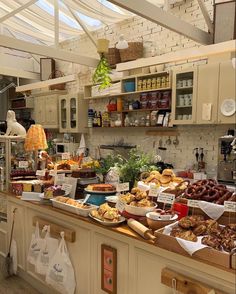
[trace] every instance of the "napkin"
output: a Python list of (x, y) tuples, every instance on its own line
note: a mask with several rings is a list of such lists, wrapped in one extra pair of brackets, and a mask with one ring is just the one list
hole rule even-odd
[(219, 205), (214, 203), (210, 203), (205, 201), (199, 201), (198, 206), (199, 204), (199, 208), (203, 211), (211, 218), (215, 220), (216, 220), (221, 217), (221, 216), (224, 212), (224, 207), (223, 205)]

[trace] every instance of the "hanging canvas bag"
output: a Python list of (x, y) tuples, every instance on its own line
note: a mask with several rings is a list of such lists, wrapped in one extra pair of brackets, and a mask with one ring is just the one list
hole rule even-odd
[(40, 274), (45, 276), (50, 262), (56, 251), (58, 247), (58, 240), (54, 238), (50, 237), (50, 226), (44, 226), (42, 232), (45, 232), (46, 230), (46, 234), (42, 242), (41, 248), (36, 261), (35, 266), (35, 271)]
[(73, 294), (75, 290), (76, 285), (73, 266), (70, 260), (66, 244), (64, 238), (64, 232), (61, 232), (61, 237), (62, 237), (58, 248), (55, 254), (51, 260), (46, 274), (46, 282), (59, 292), (65, 294)]
[(40, 251), (42, 243), (42, 238), (40, 237), (39, 228), (38, 222), (37, 221), (35, 231), (32, 235), (32, 236), (28, 253), (27, 260), (27, 261), (33, 265), (37, 264), (36, 263), (36, 261)]

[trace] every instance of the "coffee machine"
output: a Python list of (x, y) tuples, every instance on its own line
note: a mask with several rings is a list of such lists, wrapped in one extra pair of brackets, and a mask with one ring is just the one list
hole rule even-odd
[(223, 137), (219, 138), (218, 153), (218, 167), (217, 178), (219, 182), (231, 183), (236, 183), (236, 137), (230, 136), (226, 136), (228, 137)]

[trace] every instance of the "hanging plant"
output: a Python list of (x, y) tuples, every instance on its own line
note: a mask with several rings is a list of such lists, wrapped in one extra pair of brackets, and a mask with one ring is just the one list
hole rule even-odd
[(111, 71), (111, 69), (106, 57), (105, 57), (104, 53), (101, 53), (100, 58), (100, 60), (95, 71), (93, 75), (93, 83), (96, 84), (100, 84), (99, 89), (104, 89), (110, 86), (111, 86), (111, 79), (109, 75)]

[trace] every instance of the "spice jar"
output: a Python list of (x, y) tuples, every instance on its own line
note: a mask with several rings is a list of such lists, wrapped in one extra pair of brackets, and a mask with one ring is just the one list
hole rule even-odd
[(139, 80), (138, 83), (138, 91), (142, 91), (143, 88), (142, 87), (143, 83), (142, 80)]
[(161, 87), (161, 77), (157, 77), (156, 82), (156, 87), (157, 89)]
[(145, 78), (142, 82), (143, 90), (146, 90), (147, 88), (147, 80)]
[(164, 75), (161, 79), (161, 88), (165, 88), (166, 86), (166, 78)]
[(148, 79), (147, 82), (147, 90), (150, 90), (151, 88), (151, 79)]
[(118, 97), (120, 98), (117, 98), (117, 111), (121, 112), (123, 107), (123, 103), (122, 98)]
[(156, 82), (157, 84), (156, 78), (153, 78), (151, 82), (151, 87), (152, 89), (156, 89)]

